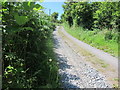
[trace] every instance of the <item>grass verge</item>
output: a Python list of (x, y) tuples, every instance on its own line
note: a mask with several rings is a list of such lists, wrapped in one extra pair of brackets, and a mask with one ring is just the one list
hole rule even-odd
[(109, 53), (113, 56), (118, 57), (118, 43), (116, 41), (112, 40), (105, 40), (105, 34), (106, 30), (96, 30), (92, 31), (86, 30), (81, 27), (72, 27), (70, 28), (67, 24), (63, 23), (65, 24), (62, 24), (67, 32), (73, 36), (74, 37), (86, 43), (91, 45), (92, 46), (102, 50)]
[(58, 72), (57, 58), (55, 54), (53, 49), (54, 47), (54, 45), (52, 37), (48, 39), (46, 45), (46, 50), (47, 54), (46, 52), (48, 58), (47, 62), (46, 62), (48, 66), (46, 66), (50, 68), (49, 69), (48, 73), (46, 73), (48, 77), (46, 77), (47, 82), (45, 86), (40, 86), (40, 88), (59, 88), (60, 87), (59, 78), (60, 78)]

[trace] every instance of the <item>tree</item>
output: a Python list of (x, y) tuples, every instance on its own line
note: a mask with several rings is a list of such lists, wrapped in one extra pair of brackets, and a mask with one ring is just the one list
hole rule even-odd
[(58, 14), (59, 13), (55, 12), (51, 14), (51, 18), (53, 22), (57, 22)]

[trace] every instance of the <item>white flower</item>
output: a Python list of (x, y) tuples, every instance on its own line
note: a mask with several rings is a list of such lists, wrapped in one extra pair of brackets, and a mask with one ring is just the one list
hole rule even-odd
[(50, 63), (52, 60), (53, 59), (49, 59)]

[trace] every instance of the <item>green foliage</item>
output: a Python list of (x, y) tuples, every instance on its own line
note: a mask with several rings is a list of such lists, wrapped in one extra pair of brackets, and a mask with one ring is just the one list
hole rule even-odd
[[(49, 16), (44, 13), (41, 9), (44, 8), (40, 5), (33, 2), (26, 2), (22, 3), (18, 2), (7, 2), (2, 4), (2, 21), (3, 25), (2, 29), (3, 37), (3, 47), (2, 45), (3, 53), (3, 87), (4, 89), (15, 88), (39, 88), (43, 87), (47, 88), (51, 88), (55, 87), (56, 88), (59, 86), (58, 81), (58, 76), (57, 72), (58, 70), (53, 51), (52, 38), (52, 32), (55, 28), (55, 26), (51, 23), (50, 18)], [(49, 59), (53, 59), (50, 62)]]
[[(77, 2), (73, 1), (75, 2), (65, 2), (65, 5), (63, 5), (64, 13), (63, 15), (62, 13), (61, 19), (63, 23), (67, 23), (71, 28), (70, 29), (74, 30), (72, 31), (67, 31), (69, 32), (77, 38), (86, 42), (100, 49), (102, 49), (106, 51), (107, 52), (114, 54), (114, 56), (117, 56), (118, 52), (118, 48), (117, 48), (119, 41), (120, 24), (120, 2)], [(82, 27), (83, 29), (80, 28)], [(75, 30), (77, 29), (78, 31)]]
[(51, 18), (52, 16), (56, 21), (58, 17), (58, 14), (59, 13), (55, 12), (51, 14)]
[(100, 29), (104, 28), (113, 29), (118, 29), (119, 28), (119, 24), (118, 24), (120, 21), (119, 22), (120, 15), (119, 17), (120, 11), (119, 10), (120, 8), (119, 7), (120, 3), (118, 2), (101, 2), (100, 6), (99, 4), (99, 9), (96, 10), (95, 13), (92, 14), (94, 14), (93, 17), (95, 20), (94, 21), (94, 25), (96, 25), (96, 28), (100, 28)]
[(106, 28), (110, 30), (114, 29), (119, 30), (120, 30), (120, 24), (119, 26), (120, 20), (120, 2), (90, 2), (92, 3), (86, 2), (65, 2), (65, 5), (63, 5), (64, 13), (61, 17), (62, 19), (62, 21), (66, 22), (70, 25), (68, 26), (81, 26), (90, 30), (96, 29), (96, 28), (100, 29), (104, 29)]
[(14, 17), (15, 19), (17, 24), (19, 25), (23, 25), (30, 20), (29, 19), (27, 16), (20, 16), (17, 14), (16, 13)]
[(86, 28), (90, 28), (89, 29), (91, 28), (93, 18), (92, 17), (92, 11), (91, 4), (88, 4), (88, 2), (66, 2), (64, 6), (63, 4), (64, 11), (64, 15), (63, 13), (62, 18), (63, 19), (68, 22), (68, 23), (71, 27), (72, 25), (77, 26), (81, 25), (82, 26)]
[(105, 40), (111, 40), (113, 36), (111, 33), (111, 31), (109, 31), (105, 33)]
[(57, 17), (58, 19), (58, 14), (59, 13), (55, 12), (51, 14), (51, 20), (53, 23), (57, 23), (58, 22)]
[[(63, 25), (66, 31), (73, 36), (78, 39), (86, 43), (90, 44), (90, 45), (102, 50), (104, 50), (104, 51), (109, 53), (114, 56), (118, 57), (118, 50), (119, 52), (118, 47), (118, 41), (117, 43), (115, 39), (119, 40), (118, 39), (117, 37), (119, 37), (117, 36), (116, 38), (116, 35), (118, 35), (120, 34), (109, 31), (104, 30), (100, 31), (99, 29), (92, 30), (94, 31), (87, 30), (82, 27), (71, 27), (70, 29), (69, 25), (64, 23)], [(113, 34), (117, 34), (115, 35)], [(106, 35), (107, 34), (109, 35)]]

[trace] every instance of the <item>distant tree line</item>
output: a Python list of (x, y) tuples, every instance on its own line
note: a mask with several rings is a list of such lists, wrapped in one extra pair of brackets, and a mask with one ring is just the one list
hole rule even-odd
[(63, 6), (64, 12), (61, 16), (61, 21), (65, 23), (68, 23), (69, 26), (72, 27), (70, 26), (77, 27), (82, 26), (84, 28), (88, 30), (93, 30), (98, 29), (98, 31), (103, 30), (105, 30), (106, 28), (107, 33), (105, 33), (105, 38), (111, 40), (114, 36), (114, 40), (119, 41), (118, 39), (120, 28), (120, 2), (76, 2), (74, 1), (70, 2), (71, 0), (69, 2), (65, 2), (65, 4)]
[(115, 29), (120, 30), (120, 2), (65, 2), (65, 5), (63, 5), (64, 13), (61, 17), (63, 22), (67, 22), (69, 25), (70, 26), (83, 26), (83, 27), (88, 29), (91, 30), (94, 28), (96, 28), (101, 29), (106, 28), (110, 30)]

